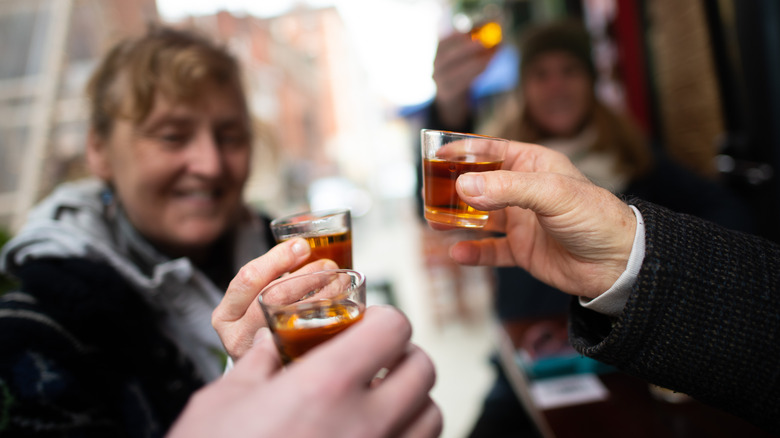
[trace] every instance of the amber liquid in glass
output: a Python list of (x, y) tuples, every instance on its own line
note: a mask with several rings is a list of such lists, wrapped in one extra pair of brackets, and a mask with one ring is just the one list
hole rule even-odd
[(472, 41), (480, 41), (485, 48), (489, 49), (494, 47), (502, 41), (502, 30), (499, 24), (491, 21), (476, 27), (472, 29), (469, 33), (471, 37)]
[(497, 170), (501, 169), (502, 161), (491, 161), (490, 158), (475, 156), (460, 156), (451, 160), (425, 159), (423, 163), (424, 184), (425, 218), (433, 222), (469, 228), (480, 228), (487, 222), (488, 212), (477, 210), (461, 201), (456, 189), (456, 181), (459, 175), (465, 173)]
[(351, 301), (344, 301), (320, 300), (311, 302), (298, 304), (271, 316), (270, 326), (275, 336), (283, 361), (289, 363), (297, 359), (309, 350), (331, 338), (361, 319), (363, 314), (358, 304)]
[(293, 272), (306, 264), (319, 259), (329, 259), (335, 262), (340, 269), (352, 269), (352, 251), (351, 232), (349, 230), (341, 233), (325, 235), (305, 236), (300, 236), (308, 241), (311, 249), (310, 257), (306, 261), (292, 269)]

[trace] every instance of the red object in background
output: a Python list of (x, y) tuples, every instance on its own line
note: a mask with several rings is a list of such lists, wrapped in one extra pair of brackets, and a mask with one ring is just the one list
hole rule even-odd
[(650, 135), (652, 130), (652, 123), (650, 117), (650, 109), (645, 51), (643, 31), (643, 26), (640, 20), (640, 6), (636, 0), (616, 0), (617, 6), (617, 12), (614, 23), (615, 40), (618, 48), (618, 65), (622, 75), (622, 79), (625, 90), (626, 104), (633, 117), (646, 134)]

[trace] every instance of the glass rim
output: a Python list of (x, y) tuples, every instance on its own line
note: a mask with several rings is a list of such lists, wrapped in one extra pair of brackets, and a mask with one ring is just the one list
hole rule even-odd
[[(280, 284), (285, 283), (303, 277), (319, 276), (323, 274), (347, 274), (358, 279), (354, 289), (365, 285), (366, 280), (366, 276), (363, 272), (352, 269), (326, 269), (324, 270), (316, 271), (303, 274), (294, 275), (290, 275), (285, 278), (282, 278), (267, 285), (259, 292), (257, 299), (261, 306), (261, 308), (265, 306), (276, 306), (278, 305), (263, 303), (262, 297), (265, 291)], [(344, 291), (339, 296), (346, 294), (348, 291)]]
[[(336, 208), (332, 209), (328, 209), (311, 211), (305, 211), (287, 215), (274, 219), (270, 223), (270, 227), (281, 227), (293, 225), (298, 225), (312, 223), (325, 220), (341, 214), (347, 214), (351, 215), (351, 210), (348, 208)], [(290, 220), (300, 217), (304, 217), (306, 216), (310, 216), (310, 218), (294, 222), (290, 222)]]
[(471, 138), (494, 141), (509, 142), (510, 140), (503, 138), (471, 133), (465, 133), (461, 132), (444, 130), (432, 129), (425, 128), (421, 130), (421, 135), (430, 134), (448, 135), (466, 138)]

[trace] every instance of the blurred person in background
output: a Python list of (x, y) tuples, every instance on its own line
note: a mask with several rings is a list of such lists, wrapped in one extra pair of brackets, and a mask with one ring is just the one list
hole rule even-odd
[[(399, 329), (376, 340), (377, 324), (369, 324), (354, 333), (356, 343), (369, 337), (375, 356), (349, 355), (355, 371), (338, 379), (355, 390), (334, 394), (331, 380), (316, 378), (321, 369), (343, 362), (329, 362), (351, 344), (322, 347), (323, 353), (286, 375), (278, 369), (279, 355), (267, 346), (253, 360), (265, 364), (263, 375), (249, 385), (239, 384), (248, 398), (238, 397), (233, 383), (249, 377), (252, 362), (224, 383), (220, 381), (228, 355), (222, 339), (230, 340), (233, 326), (215, 331), (211, 324), (212, 314), (242, 266), (271, 276), (261, 283), (253, 283), (253, 300), (265, 284), (309, 258), (309, 244), (296, 238), (275, 247), (266, 216), (247, 207), (241, 196), (250, 171), (253, 134), (239, 67), (232, 54), (195, 32), (152, 26), (145, 35), (118, 42), (101, 61), (86, 87), (90, 105), (90, 124), (86, 150), (88, 166), (94, 177), (63, 184), (32, 210), (24, 227), (1, 249), (0, 270), (18, 283), (0, 299), (0, 436), (163, 437), (195, 393), (208, 382), (217, 382), (190, 403), (189, 413), (178, 422), (178, 430), (206, 432), (212, 424), (248, 425), (248, 430), (315, 427), (295, 416), (303, 410), (346, 421), (349, 402), (377, 408), (348, 424), (381, 434), (414, 429), (418, 413), (428, 436), (440, 430), (440, 414), (428, 395), (435, 373), (426, 355), (408, 343), (411, 329), (403, 317), (373, 312), (380, 325)], [(380, 366), (404, 371), (367, 391)], [(334, 423), (312, 436), (338, 436), (345, 423)], [(251, 401), (257, 398), (273, 401), (264, 416)], [(333, 262), (317, 261), (302, 269), (318, 270)], [(310, 391), (329, 394), (315, 401), (303, 396)], [(236, 411), (223, 409), (234, 394)], [(251, 326), (249, 346), (260, 325)], [(415, 386), (404, 383), (410, 373)], [(381, 403), (399, 403), (397, 410)], [(202, 415), (201, 405), (214, 417)]]
[[(588, 32), (578, 19), (568, 18), (528, 27), (520, 36), (520, 83), (501, 104), (497, 104), (477, 133), (539, 144), (565, 154), (583, 174), (596, 184), (620, 195), (634, 195), (677, 211), (698, 216), (735, 230), (748, 231), (753, 230), (753, 220), (742, 200), (717, 183), (698, 176), (672, 161), (658, 145), (652, 145), (633, 120), (602, 102), (595, 93), (597, 76), (591, 53), (591, 42)], [(437, 87), (435, 99), (430, 106), (426, 128), (471, 132), (476, 129), (477, 110), (470, 94), (471, 83), (486, 69), (497, 49), (486, 48), (466, 34), (456, 33), (441, 39), (435, 58), (433, 77)], [(558, 329), (548, 323), (547, 329), (534, 331), (541, 337), (566, 337), (565, 314), (571, 297), (535, 279), (527, 271), (513, 267), (496, 268), (497, 280), (495, 308), (500, 320), (557, 318), (562, 323)], [(483, 414), (478, 421), (472, 436), (487, 436), (517, 424), (515, 417), (519, 405), (501, 369), (497, 367), (497, 380), (486, 400)], [(516, 435), (522, 435), (526, 431), (518, 430)]]

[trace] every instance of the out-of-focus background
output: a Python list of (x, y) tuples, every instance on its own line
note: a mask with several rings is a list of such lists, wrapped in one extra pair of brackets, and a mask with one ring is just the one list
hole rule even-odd
[[(696, 173), (728, 186), (741, 196), (759, 220), (758, 233), (778, 241), (778, 179), (773, 172), (780, 167), (780, 5), (774, 0), (401, 0), (231, 0), (0, 0), (0, 232), (11, 236), (23, 222), (28, 209), (58, 183), (85, 175), (84, 150), (87, 122), (83, 91), (86, 79), (105, 49), (122, 36), (141, 33), (152, 22), (197, 27), (230, 47), (243, 64), (259, 135), (246, 200), (272, 216), (339, 205), (352, 208), (355, 267), (368, 275), (373, 303), (388, 302), (407, 312), (415, 328), (415, 340), (431, 354), (440, 375), (433, 393), (445, 414), (445, 438), (467, 435), (493, 378), (489, 359), (494, 347), (491, 269), (454, 266), (447, 257), (447, 246), (466, 234), (431, 232), (420, 218), (417, 202), (418, 138), (426, 107), (436, 93), (431, 74), (438, 39), (452, 29), (460, 9), (492, 5), (501, 9), (508, 36), (534, 23), (562, 16), (582, 17), (592, 35), (600, 97), (634, 117), (649, 137), (660, 142), (674, 159)], [(509, 41), (473, 88), (474, 100), (490, 100), (515, 87), (519, 54)]]

